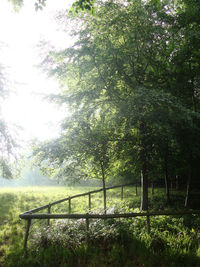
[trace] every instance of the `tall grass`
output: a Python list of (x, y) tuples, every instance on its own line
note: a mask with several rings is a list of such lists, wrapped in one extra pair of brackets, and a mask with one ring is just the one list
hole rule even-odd
[[(0, 189), (0, 266), (9, 266), (13, 267), (32, 266), (189, 266), (199, 266), (200, 249), (199, 242), (200, 236), (199, 232), (200, 220), (199, 216), (188, 216), (178, 217), (166, 216), (151, 218), (151, 233), (147, 235), (145, 218), (106, 220), (91, 220), (89, 233), (86, 230), (86, 226), (84, 220), (51, 220), (51, 228), (47, 227), (47, 221), (39, 222), (35, 220), (31, 228), (31, 231), (28, 250), (28, 254), (23, 251), (23, 241), (25, 229), (25, 225), (24, 221), (19, 220), (19, 214), (25, 211), (51, 202), (68, 196), (90, 191), (95, 188), (77, 187), (73, 188), (57, 187), (31, 187), (29, 188), (6, 188)], [(131, 187), (124, 190), (124, 198), (122, 202), (121, 197), (121, 193), (120, 189), (110, 190), (107, 192), (108, 204), (108, 212), (112, 207), (112, 212), (139, 212), (140, 196), (135, 196), (135, 188)], [(77, 213), (88, 212), (88, 196), (78, 199), (72, 199), (72, 212)], [(165, 208), (164, 194), (163, 189), (157, 189), (154, 194), (150, 199), (150, 205), (161, 209)], [(92, 210), (96, 212), (103, 210), (103, 196), (102, 192), (92, 196)], [(65, 202), (54, 207), (51, 212), (68, 213), (68, 203)]]

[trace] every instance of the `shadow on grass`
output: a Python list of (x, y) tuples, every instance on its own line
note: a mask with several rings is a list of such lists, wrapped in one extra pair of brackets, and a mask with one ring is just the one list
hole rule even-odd
[(130, 241), (125, 244), (115, 243), (107, 245), (105, 244), (102, 246), (101, 244), (97, 245), (85, 244), (72, 248), (51, 245), (47, 247), (36, 250), (29, 250), (27, 253), (22, 250), (17, 250), (8, 256), (7, 260), (8, 266), (13, 267), (66, 267), (84, 267), (89, 266), (102, 267), (106, 266), (121, 267), (132, 267), (136, 266), (157, 267), (196, 267), (200, 266), (200, 259), (194, 255), (174, 253), (160, 249), (156, 250), (151, 248), (146, 247), (145, 243), (136, 239), (132, 239), (130, 243)]

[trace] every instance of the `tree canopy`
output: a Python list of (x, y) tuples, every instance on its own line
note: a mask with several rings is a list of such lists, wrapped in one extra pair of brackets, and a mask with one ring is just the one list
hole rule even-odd
[[(6, 178), (12, 178), (13, 174), (13, 169), (14, 169), (12, 165), (14, 165), (14, 158), (16, 154), (17, 143), (15, 139), (14, 140), (14, 136), (11, 132), (11, 129), (8, 124), (5, 120), (1, 113), (0, 115), (0, 176)], [(6, 79), (5, 67), (4, 66), (0, 66), (0, 97), (1, 103), (7, 96), (9, 92), (8, 85), (8, 83)]]
[[(200, 52), (198, 44), (200, 37), (199, 18), (196, 12), (200, 7), (196, 0), (170, 1), (158, 1), (154, 0), (146, 1), (95, 1), (95, 16), (87, 13), (80, 13), (75, 16), (66, 16), (66, 20), (74, 22), (76, 26), (72, 33), (77, 40), (73, 46), (59, 51), (51, 50), (42, 62), (42, 67), (49, 75), (53, 75), (60, 81), (61, 91), (58, 95), (53, 96), (53, 100), (69, 106), (72, 115), (62, 123), (62, 134), (58, 139), (42, 144), (36, 148), (34, 153), (44, 169), (54, 174), (67, 177), (100, 176), (105, 187), (105, 178), (130, 175), (132, 180), (137, 180), (141, 172), (142, 192), (141, 209), (148, 210), (148, 183), (163, 180), (165, 181), (167, 201), (170, 201), (169, 190), (169, 182), (175, 181), (176, 177), (181, 177), (181, 181), (188, 186), (188, 196), (192, 183), (198, 183), (200, 149), (199, 142), (200, 127), (199, 106), (199, 58)], [(195, 11), (191, 13), (193, 4), (197, 7)]]
[[(93, 11), (94, 9), (94, 0), (74, 0), (76, 1), (71, 1), (72, 5), (71, 10), (71, 12), (75, 13), (79, 13), (81, 11)], [(22, 7), (24, 4), (25, 0), (8, 0), (13, 6), (15, 10), (15, 11), (19, 11)], [(32, 2), (34, 2), (34, 6), (36, 11), (40, 10), (44, 10), (42, 9), (45, 8), (47, 1), (48, 0), (36, 0)]]

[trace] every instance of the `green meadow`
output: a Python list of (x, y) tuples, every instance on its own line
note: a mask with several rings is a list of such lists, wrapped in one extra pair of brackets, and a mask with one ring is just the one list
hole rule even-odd
[[(47, 204), (56, 200), (97, 189), (86, 187), (23, 187), (19, 188), (0, 188), (0, 266), (71, 266), (200, 266), (200, 236), (199, 232), (200, 220), (199, 216), (195, 215), (186, 216), (169, 216), (151, 217), (151, 230), (150, 234), (147, 233), (146, 224), (146, 219), (142, 217), (127, 219), (91, 220), (89, 232), (86, 233), (85, 220), (51, 220), (49, 228), (47, 225), (47, 220), (33, 220), (29, 238), (27, 252), (23, 249), (26, 224), (24, 221), (19, 219), (19, 214), (25, 211)], [(121, 189), (114, 189), (107, 192), (107, 209), (115, 213), (126, 212), (139, 212), (140, 196), (140, 188), (136, 197), (135, 187), (124, 188), (124, 197), (121, 201)], [(164, 196), (164, 189), (156, 189), (153, 196), (150, 191), (150, 204), (155, 203), (154, 209), (162, 210), (165, 208), (170, 209), (170, 207), (165, 207)], [(72, 199), (72, 213), (83, 213), (88, 212), (88, 196)], [(101, 213), (103, 210), (103, 194), (102, 192), (92, 195), (92, 212)], [(52, 213), (68, 213), (68, 203), (64, 202), (57, 205), (52, 208)], [(181, 192), (178, 197), (174, 194), (174, 199), (178, 207), (182, 201)]]

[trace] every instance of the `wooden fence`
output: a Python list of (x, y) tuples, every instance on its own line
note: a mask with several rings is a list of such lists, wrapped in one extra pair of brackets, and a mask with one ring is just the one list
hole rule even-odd
[[(121, 188), (121, 200), (124, 196), (124, 187), (134, 185), (136, 186), (136, 196), (137, 194), (137, 184), (133, 183), (121, 185), (116, 186), (108, 187), (104, 189), (103, 188), (96, 190), (72, 196), (52, 202), (46, 205), (27, 211), (19, 215), (20, 218), (27, 221), (27, 226), (25, 235), (24, 246), (25, 250), (27, 247), (28, 238), (31, 225), (31, 220), (36, 219), (42, 220), (47, 218), (47, 224), (50, 225), (50, 219), (86, 219), (86, 229), (89, 230), (89, 219), (100, 219), (121, 218), (146, 217), (147, 223), (147, 230), (150, 234), (150, 216), (174, 215), (179, 215), (181, 216), (189, 214), (200, 214), (200, 211), (196, 211), (192, 210), (188, 211), (166, 212), (155, 212), (133, 213), (111, 214), (88, 214), (90, 213), (84, 214), (71, 214), (71, 201), (72, 199), (88, 195), (88, 206), (91, 211), (91, 195), (99, 192), (117, 188)], [(68, 214), (51, 214), (51, 207), (54, 205), (64, 202), (64, 201), (68, 201)], [(45, 209), (48, 209), (48, 213), (35, 213)], [(105, 209), (105, 204), (104, 207)]]
[[(77, 198), (85, 196), (89, 195), (88, 196), (88, 206), (90, 210), (91, 208), (91, 200), (92, 194), (98, 193), (104, 191), (104, 189), (103, 188), (96, 190), (79, 194), (58, 200), (54, 202), (52, 202), (46, 205), (27, 211), (21, 214), (32, 213), (34, 213), (40, 211), (44, 209), (48, 209), (48, 213), (50, 213), (51, 209), (51, 207), (57, 204), (59, 204), (63, 202), (68, 201), (68, 211), (70, 215), (71, 213), (71, 200)], [(105, 188), (106, 192), (108, 190), (119, 188), (121, 188), (121, 198), (123, 201), (124, 193), (124, 187), (131, 186), (135, 185), (135, 190), (136, 196), (138, 193), (138, 184), (136, 183), (130, 183), (128, 184), (118, 185)], [(106, 207), (104, 207), (104, 208), (106, 212)]]

